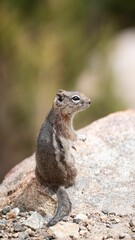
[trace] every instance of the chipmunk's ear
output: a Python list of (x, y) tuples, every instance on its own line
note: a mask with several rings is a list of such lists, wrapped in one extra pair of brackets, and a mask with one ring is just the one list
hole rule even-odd
[(66, 90), (60, 89), (59, 88), (58, 94), (64, 93), (65, 91)]
[(64, 90), (60, 89), (56, 95), (56, 99), (60, 102), (62, 102), (64, 98)]

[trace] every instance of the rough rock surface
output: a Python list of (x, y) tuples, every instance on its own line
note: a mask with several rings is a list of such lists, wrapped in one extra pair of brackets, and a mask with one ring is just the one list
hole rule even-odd
[[(135, 215), (135, 111), (129, 109), (128, 111), (115, 113), (101, 119), (78, 131), (78, 134), (86, 134), (86, 141), (77, 140), (76, 145), (77, 151), (73, 151), (76, 156), (76, 162), (78, 170), (78, 175), (75, 186), (67, 189), (73, 204), (71, 215), (75, 217), (78, 214), (82, 214), (91, 215), (98, 228), (91, 225), (89, 232), (91, 233), (92, 239), (107, 239), (107, 235), (103, 238), (104, 235), (108, 233), (108, 229), (111, 229), (112, 239), (124, 239), (127, 234), (131, 236), (130, 231), (131, 229), (134, 234), (131, 239), (135, 236), (134, 228), (130, 226), (129, 222)], [(5, 178), (3, 182), (0, 186), (0, 208), (4, 208), (5, 205), (9, 205), (13, 207), (18, 207), (22, 211), (37, 211), (46, 216), (46, 222), (53, 212), (55, 208), (56, 202), (55, 196), (52, 196), (48, 189), (46, 189), (37, 182), (34, 175), (35, 161), (34, 154), (33, 156), (25, 160), (11, 170)], [(80, 234), (76, 239), (87, 239), (86, 229), (80, 228)], [(108, 221), (103, 218), (108, 218), (109, 223), (111, 216), (115, 216), (115, 229), (112, 229), (112, 224), (103, 223)], [(113, 230), (118, 231), (117, 238), (113, 238), (114, 235)], [(100, 220), (104, 225), (104, 227), (99, 224)], [(82, 233), (83, 238), (80, 237)]]

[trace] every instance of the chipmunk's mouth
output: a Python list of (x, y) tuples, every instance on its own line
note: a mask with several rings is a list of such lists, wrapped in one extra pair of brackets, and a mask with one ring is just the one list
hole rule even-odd
[(84, 103), (82, 103), (81, 107), (79, 107), (78, 111), (82, 111), (86, 109), (90, 106), (91, 102), (91, 100), (88, 101)]
[(90, 106), (91, 103), (91, 99), (88, 99), (87, 103), (86, 101), (86, 108)]

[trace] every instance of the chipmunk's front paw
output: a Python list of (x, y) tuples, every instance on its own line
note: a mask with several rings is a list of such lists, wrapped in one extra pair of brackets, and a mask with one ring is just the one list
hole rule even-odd
[(84, 142), (85, 140), (86, 142), (86, 135), (84, 134), (78, 134), (78, 138), (79, 140)]

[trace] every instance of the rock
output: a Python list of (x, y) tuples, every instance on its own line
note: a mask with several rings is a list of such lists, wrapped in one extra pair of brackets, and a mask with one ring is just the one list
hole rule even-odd
[(73, 220), (74, 219), (70, 216), (65, 216), (63, 219), (63, 221), (68, 222), (72, 222)]
[(108, 210), (102, 210), (102, 213), (106, 215), (108, 215)]
[(19, 207), (20, 210), (23, 211), (31, 210), (36, 211), (36, 210), (40, 212), (42, 208), (42, 215), (44, 212), (44, 215), (49, 214), (54, 214), (54, 210), (56, 202), (56, 201), (52, 196), (52, 191), (51, 193), (43, 186), (41, 186), (35, 177), (35, 157), (34, 153), (31, 157), (26, 159), (19, 164), (14, 167), (5, 177), (2, 184), (0, 184), (0, 208), (9, 204), (9, 203), (13, 205), (15, 207)]
[(38, 213), (36, 212), (34, 212), (28, 219), (23, 222), (23, 225), (30, 227), (32, 229), (36, 230), (42, 228), (44, 221), (43, 217)]
[(11, 210), (11, 206), (6, 206), (1, 210), (3, 211), (1, 211), (3, 215), (5, 215)]
[(26, 232), (30, 237), (34, 237), (35, 233), (32, 229), (28, 228), (26, 231)]
[[(117, 214), (130, 214), (135, 213), (134, 203), (135, 187), (134, 175), (135, 173), (135, 166), (134, 162), (135, 156), (135, 111), (126, 111), (112, 114), (95, 122), (78, 132), (82, 134), (85, 134), (87, 138), (85, 142), (78, 140), (76, 143), (76, 147), (77, 151), (73, 151), (76, 156), (76, 163), (78, 167), (78, 176), (76, 181), (76, 185), (68, 189), (67, 190), (73, 204), (73, 209), (77, 211), (86, 214), (90, 208), (95, 211), (105, 209), (109, 212), (114, 212)], [(0, 207), (11, 202), (13, 206), (18, 206), (22, 210), (38, 210), (42, 207), (44, 210), (44, 214), (54, 214), (55, 204), (56, 206), (56, 200), (49, 191), (42, 186), (36, 181), (34, 172), (35, 166), (35, 155), (25, 160), (10, 171), (0, 186)], [(99, 173), (97, 175), (97, 168)]]
[(114, 217), (110, 219), (113, 224), (118, 224), (120, 221), (121, 220), (117, 217)]
[[(114, 235), (118, 237), (120, 233), (129, 233), (128, 238), (126, 234), (124, 239), (131, 239), (130, 234), (134, 235), (135, 199), (135, 111), (130, 110), (128, 111), (115, 113), (103, 118), (80, 130), (78, 132), (86, 136), (86, 140), (82, 141), (78, 140), (75, 144), (76, 151), (73, 151), (75, 155), (78, 174), (75, 185), (67, 190), (72, 203), (72, 209), (71, 216), (66, 220), (65, 224), (68, 224), (70, 219), (71, 224), (75, 224), (78, 227), (85, 220), (78, 220), (78, 225), (72, 222), (79, 213), (89, 216), (87, 221), (86, 219), (86, 227), (91, 235), (90, 240), (101, 239), (109, 233), (110, 235), (114, 229)], [(56, 205), (56, 196), (48, 189), (38, 183), (35, 177), (35, 156), (34, 153), (31, 157), (26, 159), (12, 169), (7, 175), (0, 186), (0, 219), (5, 218), (8, 226), (10, 221), (22, 218), (25, 223), (33, 214), (30, 216), (27, 212), (32, 211), (36, 211), (47, 217), (46, 220), (54, 213)], [(15, 219), (6, 219), (12, 208), (16, 208), (17, 206), (21, 212)], [(32, 230), (36, 229), (29, 226)], [(21, 213), (26, 210), (26, 213)]]
[(87, 237), (88, 233), (89, 232), (85, 229), (86, 230), (80, 230), (79, 234), (84, 237)]
[(125, 234), (124, 233), (120, 233), (122, 234), (119, 234), (119, 239), (124, 239), (125, 238)]
[(73, 222), (78, 223), (81, 221), (86, 222), (88, 219), (87, 215), (83, 214), (79, 213), (81, 214), (77, 214), (73, 220)]
[(79, 225), (79, 231), (86, 231), (87, 229), (85, 226), (81, 225)]
[(107, 228), (111, 228), (112, 226), (110, 222), (106, 222), (106, 226)]
[(78, 225), (74, 223), (70, 223), (66, 222), (66, 223), (62, 221), (62, 222), (57, 223), (55, 226), (51, 227), (50, 228), (53, 233), (54, 234), (56, 238), (61, 239), (66, 238), (68, 239), (70, 237), (78, 238), (79, 236), (79, 227)]
[(47, 240), (52, 240), (52, 238), (48, 236), (44, 239)]
[(15, 218), (18, 216), (20, 211), (19, 208), (15, 208), (13, 209), (9, 212), (6, 214), (6, 219), (10, 219)]
[(106, 215), (101, 216), (103, 215), (100, 216), (100, 221), (104, 223), (106, 223), (107, 219)]
[(21, 212), (20, 211), (19, 216), (24, 218), (27, 217), (28, 213), (26, 212)]
[(106, 239), (110, 239), (108, 240), (114, 239), (112, 235), (110, 234), (109, 233), (106, 237)]
[(21, 224), (17, 223), (15, 223), (14, 226), (14, 231), (17, 232), (23, 231), (23, 228)]
[(129, 223), (130, 227), (135, 227), (135, 219), (130, 219)]
[(0, 231), (5, 228), (5, 223), (6, 225), (5, 221), (6, 220), (0, 220)]
[(22, 232), (20, 233), (19, 234), (17, 240), (23, 240), (28, 239), (28, 234), (26, 232)]
[(2, 217), (2, 209), (0, 207), (0, 217)]
[(130, 240), (133, 238), (127, 233), (125, 233), (125, 240), (131, 239)]
[(19, 233), (17, 232), (13, 234), (13, 237), (16, 238), (19, 236)]

